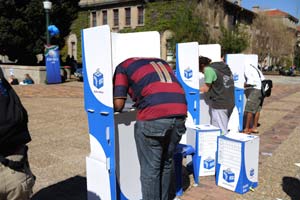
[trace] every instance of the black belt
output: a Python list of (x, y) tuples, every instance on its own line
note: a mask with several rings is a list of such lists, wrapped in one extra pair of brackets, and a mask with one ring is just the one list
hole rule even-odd
[(172, 118), (180, 119), (184, 119), (182, 120), (186, 119), (186, 116), (180, 115), (182, 116), (175, 116), (167, 117), (167, 119), (174, 119)]
[(29, 147), (25, 146), (24, 154), (21, 160), (20, 161), (16, 161), (10, 160), (5, 157), (1, 155), (0, 156), (0, 163), (7, 167), (12, 168), (10, 169), (18, 170), (23, 169), (25, 162), (26, 164), (27, 158), (27, 152), (28, 148)]

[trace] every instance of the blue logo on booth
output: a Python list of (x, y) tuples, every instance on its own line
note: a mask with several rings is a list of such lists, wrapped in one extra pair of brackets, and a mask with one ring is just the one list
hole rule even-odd
[(229, 168), (225, 170), (223, 170), (223, 179), (229, 183), (234, 182), (235, 176), (235, 175)]
[(206, 169), (210, 169), (214, 167), (215, 165), (215, 160), (213, 158), (209, 157), (205, 160), (204, 161), (204, 168)]
[(104, 80), (103, 75), (98, 68), (97, 70), (93, 75), (93, 84), (96, 88), (100, 89), (99, 88), (103, 87), (104, 83)]
[(238, 81), (239, 79), (239, 75), (236, 73), (233, 74), (233, 79), (234, 81)]
[(190, 69), (189, 67), (185, 69), (184, 72), (184, 77), (188, 79), (190, 79), (193, 75), (192, 69)]
[(250, 175), (251, 177), (254, 176), (255, 171), (254, 170), (252, 167), (250, 170)]

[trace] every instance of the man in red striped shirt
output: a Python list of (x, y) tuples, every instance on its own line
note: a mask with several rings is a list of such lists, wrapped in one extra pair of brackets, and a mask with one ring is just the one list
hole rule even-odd
[(186, 129), (185, 124), (185, 120), (187, 113), (187, 104), (184, 91), (167, 62), (161, 59), (155, 58), (129, 58), (117, 66), (114, 76), (114, 107), (115, 111), (122, 111), (128, 94), (135, 103), (137, 110), (137, 121), (135, 125), (135, 138), (141, 170), (141, 180), (143, 200), (168, 200), (172, 169), (173, 156), (175, 149)]

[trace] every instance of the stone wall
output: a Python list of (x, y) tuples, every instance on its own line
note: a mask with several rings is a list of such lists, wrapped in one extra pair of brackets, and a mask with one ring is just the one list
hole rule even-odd
[(28, 73), (32, 78), (36, 84), (44, 84), (46, 79), (46, 67), (44, 66), (25, 66), (10, 64), (0, 64), (0, 66), (2, 69), (4, 73), (7, 80), (11, 73), (12, 74), (19, 80), (19, 82), (23, 81), (24, 78), (26, 73)]

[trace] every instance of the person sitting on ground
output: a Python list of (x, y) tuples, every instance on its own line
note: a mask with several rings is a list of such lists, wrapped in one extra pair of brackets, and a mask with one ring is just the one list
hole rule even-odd
[(10, 75), (9, 79), (9, 83), (12, 85), (18, 85), (19, 83), (18, 79), (13, 75)]
[(24, 85), (33, 84), (34, 84), (34, 82), (32, 78), (31, 78), (29, 74), (25, 74), (25, 78), (20, 84)]

